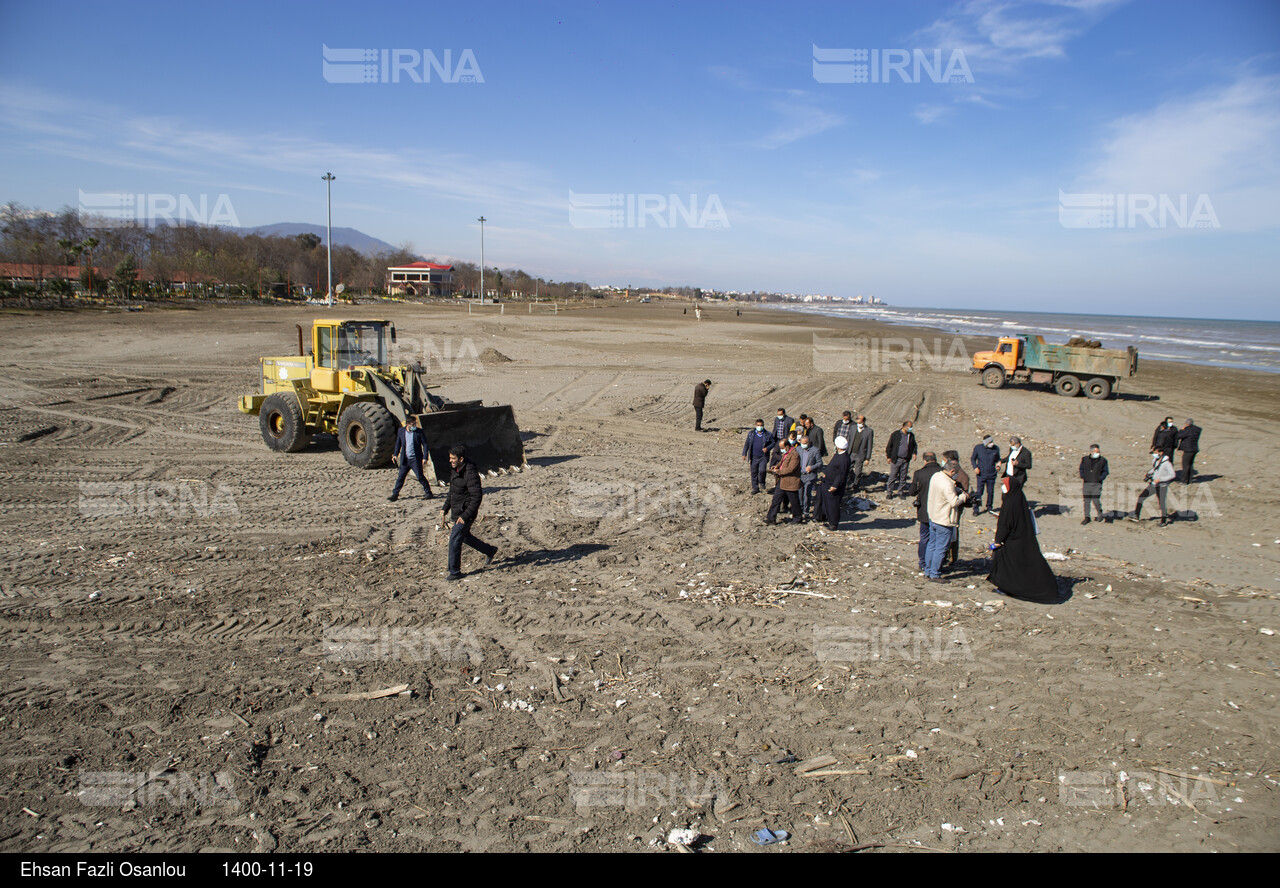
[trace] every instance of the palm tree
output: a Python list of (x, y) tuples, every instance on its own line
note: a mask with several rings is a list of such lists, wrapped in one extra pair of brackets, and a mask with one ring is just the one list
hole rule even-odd
[(94, 251), (101, 241), (94, 237), (90, 237), (83, 241), (81, 246), (89, 255), (89, 288), (91, 296), (94, 290), (93, 281), (93, 259)]
[[(56, 239), (56, 243), (64, 252), (64, 267), (69, 267), (70, 263), (70, 256), (73, 243), (71, 239), (66, 237)], [(58, 292), (59, 308), (63, 307), (63, 288), (59, 287)]]

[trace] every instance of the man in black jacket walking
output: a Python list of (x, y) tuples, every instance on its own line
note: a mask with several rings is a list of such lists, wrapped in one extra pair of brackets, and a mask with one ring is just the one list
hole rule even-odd
[(470, 528), (477, 517), (483, 494), (478, 471), (474, 463), (466, 459), (465, 446), (457, 445), (450, 450), (449, 458), (453, 471), (442, 514), (442, 524), (452, 519), (448, 555), (448, 580), (462, 579), (461, 564), (461, 548), (464, 543), (486, 556), (486, 565), (491, 564), (498, 548), (484, 542), (471, 535)]
[(1193, 473), (1193, 465), (1199, 449), (1198, 442), (1202, 429), (1194, 424), (1192, 419), (1187, 419), (1183, 429), (1177, 433), (1177, 449), (1182, 452), (1181, 464), (1182, 484), (1189, 484)]

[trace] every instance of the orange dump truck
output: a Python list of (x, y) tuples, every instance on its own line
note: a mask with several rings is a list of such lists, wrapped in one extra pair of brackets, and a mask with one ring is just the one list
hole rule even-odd
[(1082, 392), (1092, 399), (1105, 399), (1110, 397), (1120, 379), (1136, 375), (1138, 363), (1138, 351), (1131, 346), (1123, 350), (1070, 345), (1049, 345), (1038, 335), (1020, 335), (1000, 338), (996, 350), (974, 352), (972, 371), (981, 374), (982, 385), (994, 389), (1003, 388), (1009, 381), (1051, 385), (1061, 396), (1074, 397)]

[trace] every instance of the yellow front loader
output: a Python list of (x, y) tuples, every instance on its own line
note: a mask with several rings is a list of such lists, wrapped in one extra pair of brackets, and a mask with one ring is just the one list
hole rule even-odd
[(298, 452), (308, 447), (314, 434), (335, 434), (346, 461), (360, 469), (384, 466), (391, 460), (397, 432), (412, 414), (418, 416), (427, 440), (430, 464), (439, 483), (451, 477), (447, 454), (452, 446), (463, 443), (481, 473), (492, 474), (523, 470), (525, 463), (522, 443), (511, 406), (482, 407), (480, 401), (452, 402), (431, 394), (420, 365), (389, 365), (388, 347), (395, 342), (395, 327), (390, 321), (319, 319), (312, 325), (310, 354), (304, 353), (303, 328), (298, 324), (298, 356), (261, 358), (261, 393), (242, 396), (238, 405), (241, 412), (257, 416), (266, 446), (280, 452)]

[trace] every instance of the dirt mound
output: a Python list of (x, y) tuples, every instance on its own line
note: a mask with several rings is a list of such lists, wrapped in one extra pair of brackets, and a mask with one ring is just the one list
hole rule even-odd
[(489, 347), (484, 350), (479, 356), (482, 363), (511, 363), (512, 359), (493, 348)]

